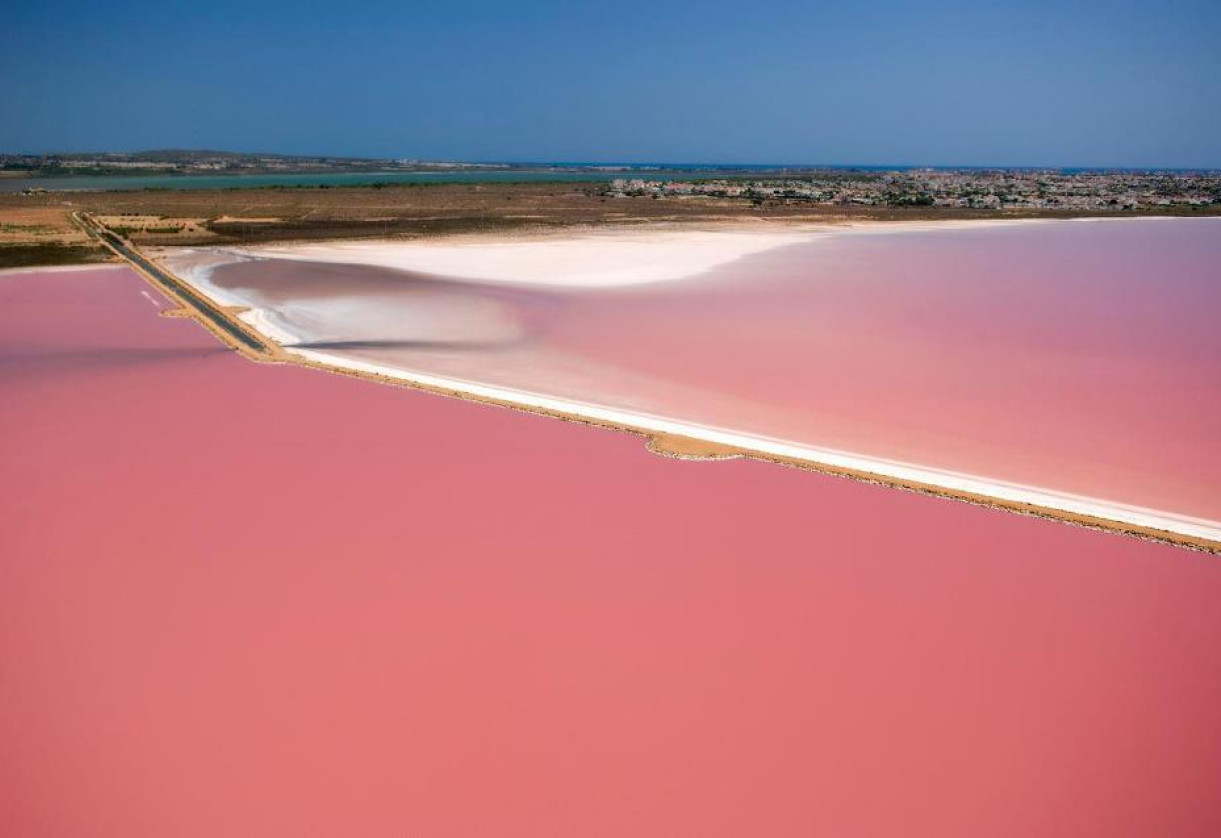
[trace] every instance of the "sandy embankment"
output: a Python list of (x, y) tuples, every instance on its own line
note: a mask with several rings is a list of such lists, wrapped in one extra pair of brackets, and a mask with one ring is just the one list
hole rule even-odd
[[(186, 253), (169, 259), (170, 266), (222, 305), (249, 307), (240, 315), (244, 321), (307, 362), (405, 382), (430, 389), (646, 434), (682, 437), (775, 460), (820, 467), (899, 485), (927, 489), (975, 500), (994, 500), (1000, 505), (1092, 523), (1102, 521), (1221, 544), (1221, 523), (916, 464), (809, 445), (646, 413), (609, 408), (591, 403), (382, 365), (329, 352), (293, 348), (291, 344), (311, 340), (311, 335), (294, 333), (282, 317), (230, 292), (222, 292), (208, 282), (210, 267), (235, 259), (270, 258), (378, 266), (495, 283), (608, 289), (691, 278), (737, 258), (827, 235), (875, 234), (962, 225), (907, 224), (755, 231), (642, 231), (555, 236), (538, 239), (344, 243), (270, 247), (242, 251)], [(1040, 221), (974, 222), (972, 226), (993, 223), (1042, 223)]]
[(683, 437), (760, 455), (764, 458), (802, 462), (856, 474), (873, 476), (884, 482), (941, 489), (963, 497), (990, 498), (1009, 504), (1025, 505), (1088, 519), (1099, 519), (1221, 543), (1221, 526), (1212, 521), (999, 481), (993, 479), (779, 440), (642, 413), (618, 410), (571, 400), (398, 369), (323, 352), (288, 348), (289, 352), (321, 364), (414, 383), (430, 389), (460, 393), (482, 400), (516, 405), (541, 412), (575, 416), (601, 424), (648, 434)]

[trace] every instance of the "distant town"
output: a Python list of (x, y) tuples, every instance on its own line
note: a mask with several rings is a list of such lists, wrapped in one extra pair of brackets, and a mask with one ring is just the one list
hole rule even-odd
[(777, 179), (655, 180), (618, 178), (610, 182), (601, 194), (614, 197), (665, 196), (698, 196), (775, 203), (901, 207), (935, 207), (998, 210), (1135, 211), (1162, 208), (1215, 208), (1221, 205), (1221, 172), (1180, 172), (980, 170), (915, 169), (889, 172), (844, 171), (830, 170)]
[(65, 155), (0, 155), (0, 268), (83, 263), (110, 257), (81, 227), (78, 214), (89, 213), (138, 246), (197, 246), (369, 238), (416, 238), (451, 234), (603, 225), (610, 226), (768, 220), (801, 223), (867, 220), (882, 221), (1121, 215), (1221, 215), (1221, 172), (910, 168), (883, 171), (876, 169), (565, 163), (545, 164), (483, 163), (288, 156), (204, 151), (154, 151)]
[(465, 162), (241, 153), (220, 151), (163, 150), (159, 151), (56, 154), (0, 154), (0, 178), (22, 178), (31, 194), (55, 188), (54, 177), (127, 174), (192, 175), (292, 174), (311, 175), (377, 173), (450, 172), (470, 183), (486, 172), (490, 179), (511, 180), (520, 172), (523, 181), (556, 177), (577, 181), (583, 173), (594, 183), (587, 193), (603, 197), (694, 197), (769, 205), (946, 208), (1001, 211), (1013, 210), (1101, 212), (1221, 210), (1221, 171), (1176, 171), (901, 168), (885, 171), (874, 168), (817, 168), (726, 165)]

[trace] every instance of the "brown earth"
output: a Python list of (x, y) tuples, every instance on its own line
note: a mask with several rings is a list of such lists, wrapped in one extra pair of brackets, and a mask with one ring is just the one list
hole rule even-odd
[[(7, 235), (29, 244), (40, 237), (78, 237), (68, 218), (73, 210), (86, 210), (140, 245), (249, 244), (317, 239), (419, 237), (457, 233), (532, 231), (582, 225), (771, 220), (818, 222), (861, 220), (930, 220), (1039, 217), (1071, 217), (1074, 213), (1050, 212), (814, 205), (795, 201), (769, 200), (758, 206), (747, 200), (694, 196), (614, 198), (601, 195), (602, 183), (499, 183), (495, 184), (409, 184), (380, 187), (243, 189), (239, 190), (82, 192), (32, 195), (0, 194), (0, 224), (9, 225)], [(49, 227), (53, 233), (36, 231), (28, 225)]]
[(0, 205), (0, 245), (27, 244), (88, 244), (91, 240), (89, 236), (70, 220), (68, 207), (39, 205), (26, 198), (17, 201), (10, 198), (9, 202), (12, 206)]
[(20, 198), (20, 201), (10, 200), (8, 205), (0, 205), (0, 269), (107, 261), (111, 255), (98, 246), (94, 240), (72, 222), (68, 207), (42, 204), (20, 196), (0, 196)]

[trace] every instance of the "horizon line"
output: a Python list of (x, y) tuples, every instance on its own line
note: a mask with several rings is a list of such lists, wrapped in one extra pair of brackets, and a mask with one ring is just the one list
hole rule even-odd
[(274, 157), (286, 159), (325, 159), (355, 161), (386, 162), (412, 161), (424, 164), (452, 164), (493, 166), (606, 167), (677, 169), (693, 168), (790, 169), (810, 170), (827, 169), (866, 169), (891, 170), (936, 169), (983, 170), (1040, 170), (1221, 172), (1221, 164), (1192, 166), (1174, 165), (1117, 165), (1072, 163), (1012, 164), (990, 163), (985, 164), (889, 162), (883, 163), (853, 162), (842, 163), (780, 162), (640, 160), (591, 159), (493, 158), (456, 158), (401, 156), (386, 156), (260, 151), (236, 151), (212, 148), (144, 148), (135, 150), (114, 149), (85, 151), (45, 150), (0, 151), (0, 156), (35, 156), (134, 155), (177, 152), (185, 154), (217, 154), (254, 157)]

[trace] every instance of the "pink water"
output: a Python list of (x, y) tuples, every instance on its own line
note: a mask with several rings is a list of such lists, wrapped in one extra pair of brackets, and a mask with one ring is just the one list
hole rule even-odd
[(252, 364), (225, 350), (194, 323), (158, 317), (139, 280), (121, 268), (0, 278), (0, 835), (18, 836), (415, 835), (1214, 836), (1221, 833), (1217, 780), (1221, 757), (1221, 563), (1217, 557), (753, 462), (687, 463), (653, 457), (632, 437), (295, 368)]
[(611, 291), (512, 289), (362, 267), (253, 261), (217, 269), (213, 281), (277, 312), (291, 330), (317, 339), (328, 352), (420, 372), (446, 375), (819, 446), (1221, 521), (1221, 220), (1208, 218), (1063, 222), (835, 237), (751, 256), (690, 280)]

